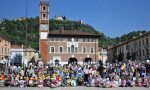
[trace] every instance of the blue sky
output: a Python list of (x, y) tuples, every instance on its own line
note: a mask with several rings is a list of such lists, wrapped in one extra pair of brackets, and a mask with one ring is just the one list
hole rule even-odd
[[(87, 24), (92, 25), (96, 30), (104, 33), (108, 36), (113, 37), (120, 36), (131, 31), (144, 30), (150, 31), (150, 0), (50, 0), (50, 18), (54, 18), (54, 16), (60, 16), (62, 15), (67, 17), (68, 19), (73, 20), (82, 20)], [(25, 16), (25, 0), (1, 0), (0, 7), (0, 19), (4, 18), (8, 18), (10, 19), (14, 18), (23, 17)], [(28, 0), (28, 17), (34, 17), (39, 16), (39, 1), (41, 0)]]

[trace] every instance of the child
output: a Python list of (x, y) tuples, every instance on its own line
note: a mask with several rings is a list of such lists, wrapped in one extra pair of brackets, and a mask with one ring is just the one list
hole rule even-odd
[(147, 77), (147, 87), (150, 87), (150, 75), (148, 76)]
[(79, 85), (83, 85), (83, 81), (84, 83), (83, 78), (84, 73), (80, 70), (78, 70), (78, 72), (76, 74), (76, 83)]
[(127, 79), (126, 84), (127, 87), (133, 87), (133, 84), (131, 80), (129, 79)]
[(110, 88), (112, 86), (110, 81), (108, 77), (106, 80), (105, 86), (106, 88)]
[(47, 76), (45, 79), (45, 86), (51, 87), (49, 86), (51, 86), (50, 77), (51, 76)]
[(118, 81), (119, 87), (121, 87), (122, 83), (122, 81), (120, 77)]
[(58, 84), (56, 80), (56, 76), (55, 73), (51, 79), (51, 88), (55, 88), (59, 85)]
[(20, 88), (24, 88), (25, 86), (25, 80), (23, 80), (23, 77), (20, 77), (19, 82), (19, 86)]
[(113, 88), (115, 88), (119, 86), (119, 84), (117, 80), (114, 79), (113, 78), (111, 83)]
[(57, 85), (58, 87), (61, 86), (62, 79), (60, 75), (59, 74), (56, 78)]
[(126, 87), (126, 80), (124, 79), (122, 79), (121, 83), (121, 87)]
[(8, 78), (5, 78), (5, 83), (3, 84), (7, 87), (11, 86), (10, 85), (10, 77), (6, 77)]
[(76, 77), (72, 78), (71, 82), (71, 86), (74, 87), (77, 85), (76, 82), (76, 78), (74, 78)]
[(140, 76), (137, 80), (137, 86), (142, 87), (143, 86), (142, 83), (142, 78)]
[(43, 87), (43, 81), (42, 77), (39, 77), (38, 83), (38, 87), (41, 88)]
[(71, 86), (71, 80), (69, 76), (67, 79), (67, 86)]
[(36, 77), (34, 77), (34, 86), (38, 86), (38, 78)]
[(97, 74), (95, 78), (95, 86), (100, 87), (102, 82), (102, 80), (99, 74)]
[(88, 87), (92, 86), (93, 81), (92, 80), (92, 74), (89, 74), (88, 79), (88, 83), (86, 84)]
[(94, 87), (95, 87), (95, 84), (96, 82), (94, 77), (92, 77), (91, 86)]
[(114, 77), (114, 81), (113, 81), (115, 85), (114, 87), (119, 87), (121, 84), (121, 79), (119, 84), (119, 80), (120, 78), (119, 74), (115, 73)]
[(3, 81), (0, 75), (0, 87), (3, 87), (4, 85), (4, 79)]
[(32, 87), (34, 86), (33, 78), (31, 77), (28, 83), (29, 83), (29, 86)]
[(18, 87), (19, 85), (19, 76), (18, 74), (15, 78), (14, 86)]

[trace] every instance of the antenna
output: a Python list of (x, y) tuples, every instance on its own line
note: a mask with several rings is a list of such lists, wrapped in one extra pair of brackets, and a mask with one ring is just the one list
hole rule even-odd
[(22, 55), (25, 55), (23, 58), (22, 56), (23, 60), (22, 63), (23, 61), (23, 65), (22, 65), (24, 70), (25, 66), (24, 68), (24, 63), (25, 57), (27, 52), (27, 32), (28, 28), (27, 17), (27, 2), (28, 4), (27, 0), (26, 0), (25, 4), (26, 2), (25, 7), (25, 14), (26, 12), (25, 21), (25, 28), (26, 26), (25, 35), (25, 51), (23, 47), (23, 52), (26, 53)]
[(27, 6), (28, 0), (26, 0), (26, 22), (25, 20), (26, 24), (26, 34), (25, 32), (26, 39), (25, 43), (26, 45), (26, 49), (27, 47), (27, 33), (28, 27), (27, 14), (27, 9), (28, 11)]

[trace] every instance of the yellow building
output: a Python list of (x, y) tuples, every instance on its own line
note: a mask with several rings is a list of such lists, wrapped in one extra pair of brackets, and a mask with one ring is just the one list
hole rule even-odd
[(150, 59), (150, 32), (148, 32), (144, 34), (137, 37), (135, 37), (132, 39), (128, 41), (121, 43), (116, 46), (112, 47), (108, 49), (108, 60), (111, 61), (117, 61), (117, 59), (122, 61), (126, 61), (130, 59), (131, 60), (140, 60), (144, 61), (145, 60)]
[(7, 64), (9, 63), (10, 50), (11, 44), (9, 40), (5, 37), (4, 36), (0, 36), (0, 63)]

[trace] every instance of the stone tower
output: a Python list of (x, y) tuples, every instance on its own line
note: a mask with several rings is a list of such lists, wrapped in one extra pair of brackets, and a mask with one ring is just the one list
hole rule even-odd
[(39, 44), (39, 48), (42, 60), (43, 60), (44, 64), (48, 63), (47, 62), (48, 56), (48, 48), (47, 50), (48, 44), (47, 39), (49, 31), (49, 1), (47, 0), (40, 0), (40, 9), (39, 24), (39, 37), (40, 35)]

